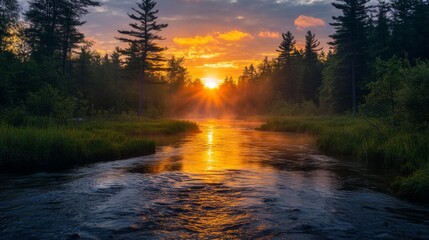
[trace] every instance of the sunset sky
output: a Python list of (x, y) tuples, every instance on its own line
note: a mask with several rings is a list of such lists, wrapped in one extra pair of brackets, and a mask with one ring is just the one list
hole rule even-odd
[[(159, 44), (168, 47), (167, 54), (186, 57), (186, 65), (194, 79), (208, 77), (223, 79), (227, 75), (235, 78), (239, 76), (244, 66), (260, 61), (266, 56), (270, 58), (277, 56), (276, 50), (281, 41), (281, 32), (293, 31), (298, 43), (298, 47), (303, 45), (305, 32), (312, 29), (327, 50), (326, 43), (333, 30), (329, 23), (333, 15), (339, 15), (331, 4), (332, 0), (159, 0), (157, 7), (160, 11), (159, 16), (159, 23), (168, 23), (169, 27), (160, 34), (167, 39)], [(114, 38), (119, 36), (117, 29), (128, 29), (128, 24), (131, 20), (127, 15), (136, 4), (136, 0), (101, 0), (104, 6), (90, 9), (91, 13), (84, 18), (88, 23), (81, 28), (89, 39), (95, 42), (94, 48), (103, 53), (110, 53), (115, 46), (124, 46)]]

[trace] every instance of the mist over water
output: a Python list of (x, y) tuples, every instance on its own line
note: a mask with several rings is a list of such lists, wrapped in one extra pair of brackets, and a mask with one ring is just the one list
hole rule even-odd
[(95, 164), (60, 173), (43, 173), (28, 175), (0, 175), (0, 235), (2, 239), (204, 239), (212, 238), (233, 239), (272, 239), (423, 239), (429, 236), (429, 208), (400, 200), (384, 192), (384, 179), (371, 174), (354, 162), (338, 160), (318, 153), (312, 136), (295, 134), (260, 132), (254, 130), (260, 123), (235, 121), (206, 120), (199, 121), (201, 133), (189, 136), (171, 145), (160, 147), (155, 155), (121, 161)]

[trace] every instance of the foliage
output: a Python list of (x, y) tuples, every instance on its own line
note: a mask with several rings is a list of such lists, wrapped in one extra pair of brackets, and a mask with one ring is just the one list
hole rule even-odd
[(80, 43), (84, 41), (84, 35), (77, 29), (85, 23), (82, 19), (84, 15), (88, 13), (87, 7), (100, 6), (99, 1), (89, 0), (77, 0), (73, 1), (59, 0), (33, 0), (29, 2), (29, 10), (24, 14), (29, 26), (26, 31), (35, 59), (41, 60), (45, 57), (52, 57), (60, 56), (62, 69), (63, 74), (66, 70), (66, 65), (72, 51)]
[(278, 97), (277, 101), (275, 101), (271, 110), (270, 115), (277, 116), (310, 116), (319, 115), (320, 113), (318, 107), (311, 101), (307, 101), (299, 103), (289, 103)]
[(5, 39), (10, 35), (10, 31), (13, 26), (18, 22), (20, 6), (17, 0), (0, 0), (0, 52), (6, 48), (5, 43)]
[(26, 104), (29, 113), (36, 116), (46, 116), (54, 118), (65, 121), (72, 119), (76, 106), (75, 100), (73, 97), (67, 96), (62, 93), (48, 84), (40, 89), (36, 92), (30, 93), (27, 99)]
[(374, 116), (381, 117), (387, 116), (396, 125), (403, 123), (410, 123), (421, 126), (427, 125), (429, 121), (429, 99), (428, 95), (429, 83), (429, 62), (418, 62), (415, 66), (411, 66), (408, 61), (395, 57), (385, 62), (380, 60), (376, 64), (378, 80), (368, 85), (370, 92), (366, 97), (366, 101), (362, 108), (367, 113)]

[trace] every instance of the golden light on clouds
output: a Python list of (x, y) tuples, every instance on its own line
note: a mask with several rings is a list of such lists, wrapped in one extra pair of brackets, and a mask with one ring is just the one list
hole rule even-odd
[(248, 33), (237, 30), (235, 30), (228, 32), (219, 34), (218, 38), (219, 38), (226, 41), (239, 41), (246, 38), (254, 38)]
[(212, 36), (208, 35), (210, 36), (200, 36), (190, 37), (186, 38), (176, 37), (173, 39), (174, 43), (181, 45), (189, 45), (193, 46), (198, 45), (205, 45), (215, 41), (215, 40)]
[[(186, 66), (194, 78), (201, 78), (208, 75), (217, 76), (223, 78), (227, 76), (231, 76), (238, 77), (241, 73), (242, 69), (248, 61), (242, 62), (250, 57), (246, 55), (247, 51), (240, 51), (250, 43), (254, 38), (251, 34), (237, 29), (236, 29), (219, 32), (213, 32), (202, 35), (189, 36), (185, 36), (178, 34), (174, 37), (172, 42), (173, 46), (169, 46), (167, 54), (187, 58)], [(242, 41), (248, 41), (244, 44), (241, 44)], [(254, 59), (255, 56), (250, 56)]]
[[(169, 58), (173, 56), (186, 58), (185, 65), (188, 69), (193, 79), (214, 76), (223, 79), (227, 76), (232, 76), (235, 80), (241, 75), (244, 67), (253, 63), (256, 67), (264, 57), (274, 58), (278, 55), (276, 51), (281, 41), (281, 34), (289, 30), (295, 35), (297, 42), (297, 47), (301, 49), (306, 36), (302, 30), (310, 28), (322, 43), (322, 47), (326, 47), (333, 29), (323, 19), (329, 19), (332, 15), (331, 1), (325, 0), (260, 0), (256, 1), (218, 0), (188, 0), (180, 1), (181, 7), (177, 7), (177, 0), (163, 0), (158, 2), (157, 9), (159, 9), (159, 23), (169, 24), (169, 26), (159, 34), (167, 40), (158, 42), (161, 47), (166, 47), (165, 57)], [(94, 44), (92, 48), (101, 54), (111, 54), (116, 47), (126, 48), (127, 44), (117, 41), (117, 29), (126, 29), (132, 20), (126, 16), (135, 5), (135, 1), (121, 1), (103, 0), (103, 6), (92, 9), (84, 20), (88, 23), (80, 27), (89, 40), (93, 40)]]
[(278, 32), (262, 31), (260, 32), (259, 32), (258, 36), (262, 38), (274, 38), (272, 39), (280, 38), (280, 35), (282, 35)]
[(324, 20), (317, 18), (309, 16), (300, 15), (299, 17), (295, 19), (294, 23), (298, 30), (302, 30), (306, 28), (313, 27), (322, 27), (326, 25), (326, 23)]
[(240, 68), (237, 66), (233, 64), (235, 63), (227, 62), (218, 62), (220, 63), (208, 64), (208, 63), (198, 67), (201, 68), (213, 68), (217, 69), (218, 68)]

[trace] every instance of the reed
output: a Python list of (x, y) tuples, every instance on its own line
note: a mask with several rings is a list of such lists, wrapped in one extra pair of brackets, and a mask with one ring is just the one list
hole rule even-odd
[(394, 169), (398, 170), (398, 176), (392, 186), (395, 193), (399, 195), (418, 200), (429, 202), (429, 132), (426, 130), (417, 130), (403, 127), (401, 128), (392, 126), (380, 120), (368, 118), (342, 117), (282, 117), (268, 120), (260, 129), (266, 131), (279, 131), (309, 133), (317, 136), (317, 143), (319, 148), (324, 152), (338, 156), (351, 157), (358, 159), (364, 163), (369, 167), (374, 168)]
[(26, 171), (53, 169), (61, 169), (76, 165), (104, 161), (117, 160), (155, 153), (155, 141), (150, 138), (154, 135), (171, 135), (198, 131), (197, 125), (191, 122), (167, 120), (131, 120), (127, 121), (109, 120), (93, 120), (85, 123), (76, 123), (65, 125), (57, 125), (49, 124), (43, 127), (27, 126), (16, 127), (5, 124), (0, 124), (0, 171), (6, 172), (11, 170)]

